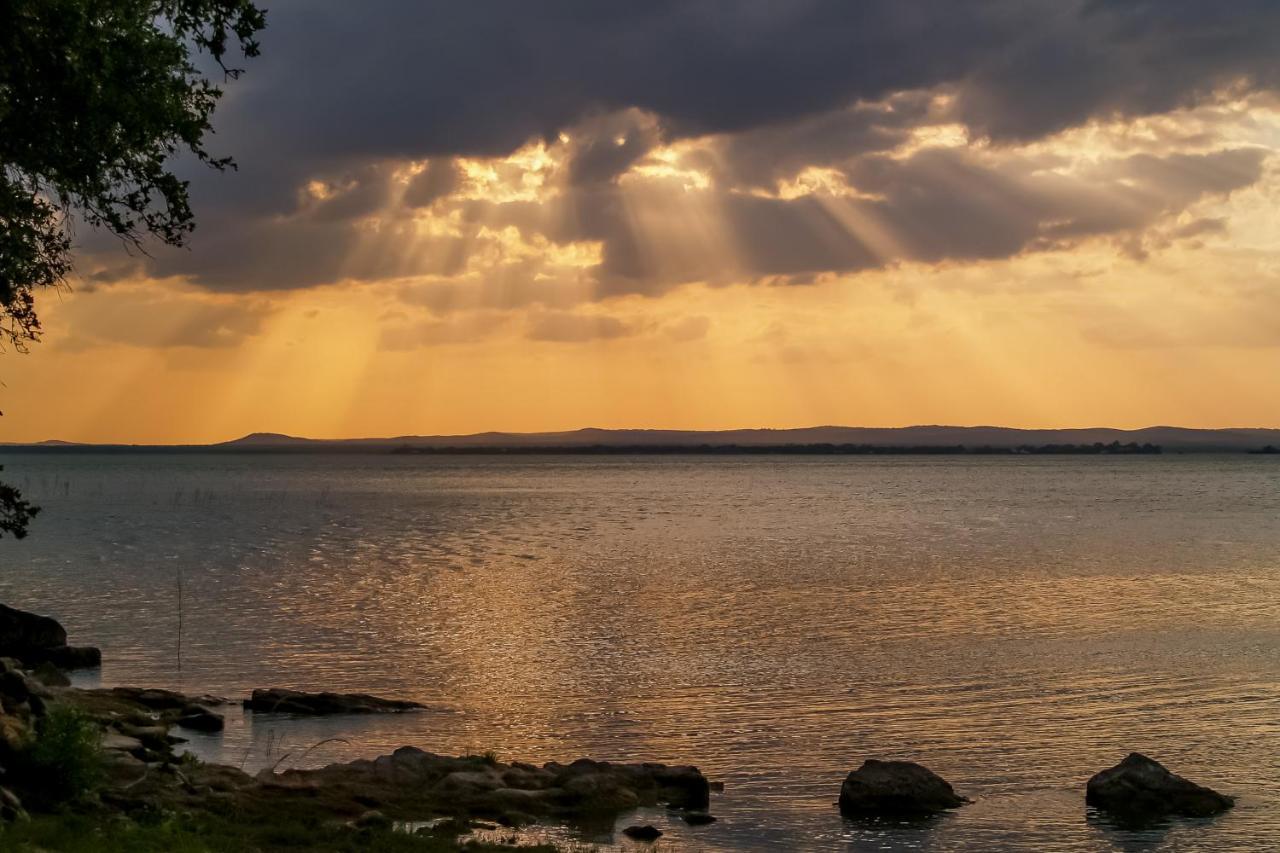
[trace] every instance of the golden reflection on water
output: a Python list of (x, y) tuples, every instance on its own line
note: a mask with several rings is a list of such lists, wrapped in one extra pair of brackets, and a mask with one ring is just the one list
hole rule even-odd
[[(712, 849), (770, 846), (782, 849), (967, 848), (996, 837), (1016, 849), (1095, 850), (1141, 842), (1162, 849), (1253, 845), (1280, 833), (1276, 792), (1280, 785), (1280, 466), (1262, 458), (815, 460), (236, 458), (39, 458), (73, 483), (107, 483), (46, 501), (67, 535), (34, 545), (2, 580), (6, 600), (55, 614), (73, 628), (73, 639), (101, 642), (107, 659), (102, 678), (234, 695), (266, 685), (363, 690), (425, 701), (436, 711), (389, 719), (301, 721), (233, 716), (221, 740), (196, 739), (203, 754), (252, 767), (273, 763), (287, 747), (343, 736), (308, 755), (311, 764), (413, 745), (441, 752), (496, 751), (504, 757), (538, 761), (590, 757), (696, 763), (728, 786), (715, 805), (721, 822), (675, 840)], [(1242, 796), (1238, 809), (1212, 825), (1174, 825), (1135, 839), (1084, 814), (1083, 779), (1137, 748), (1193, 778)], [(830, 806), (844, 773), (869, 756), (920, 759), (977, 803), (927, 827), (869, 827), (845, 823)], [(182, 675), (174, 667), (173, 570), (182, 565), (186, 594)]]

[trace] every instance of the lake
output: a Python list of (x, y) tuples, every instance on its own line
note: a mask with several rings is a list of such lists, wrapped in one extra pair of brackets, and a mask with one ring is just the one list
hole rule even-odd
[[(260, 686), (363, 691), (428, 703), (432, 711), (404, 716), (300, 721), (231, 711), (223, 737), (193, 736), (200, 756), (246, 767), (312, 766), (413, 745), (441, 753), (496, 751), (504, 760), (617, 759), (693, 763), (727, 787), (712, 800), (719, 823), (694, 829), (654, 812), (668, 850), (1271, 850), (1280, 836), (1280, 458), (1255, 456), (1066, 457), (651, 457), (3, 453), (4, 476), (45, 507), (27, 541), (0, 540), (0, 601), (60, 618), (74, 642), (103, 648), (102, 684), (136, 684), (239, 697)], [(1137, 749), (1184, 775), (1239, 797), (1237, 808), (1215, 821), (1177, 821), (1136, 833), (1085, 811), (1084, 780)], [(843, 820), (833, 804), (844, 776), (868, 757), (917, 759), (976, 802), (924, 825), (866, 825)]]

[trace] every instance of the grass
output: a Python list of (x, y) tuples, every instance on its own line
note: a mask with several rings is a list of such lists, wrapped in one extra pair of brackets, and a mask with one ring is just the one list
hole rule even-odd
[[(315, 820), (313, 814), (274, 814), (270, 820), (226, 814), (199, 813), (155, 818), (135, 821), (118, 815), (93, 816), (85, 814), (34, 815), (31, 820), (0, 827), (0, 849), (17, 853), (214, 853), (274, 853), (278, 851), (313, 851), (320, 853), (436, 853), (462, 850), (480, 852), (514, 849), (508, 845), (464, 845), (448, 835), (406, 833), (385, 829), (351, 829)], [(520, 848), (521, 850), (554, 853), (554, 847)]]
[[(329, 810), (321, 799), (246, 796), (209, 792), (193, 799), (186, 794), (209, 768), (190, 755), (179, 758), (173, 767), (182, 786), (152, 778), (152, 790), (145, 785), (128, 793), (137, 797), (127, 804), (115, 798), (122, 792), (107, 784), (100, 728), (84, 710), (66, 705), (54, 705), (40, 722), (35, 735), (18, 756), (12, 768), (15, 785), (32, 818), (0, 825), (0, 851), (7, 853), (297, 853), (443, 853), (462, 850), (478, 853), (513, 849), (512, 845), (458, 841), (458, 825), (413, 833), (397, 829), (385, 817), (357, 827), (348, 824), (349, 810)], [(552, 846), (518, 848), (539, 853), (556, 853)], [(491, 763), (497, 759), (490, 753), (480, 759)]]
[(51, 708), (38, 725), (35, 738), (17, 757), (14, 777), (18, 780), (24, 803), (33, 808), (50, 808), (80, 799), (97, 787), (103, 779), (103, 766), (100, 746), (102, 734), (95, 722), (79, 709), (59, 705)]

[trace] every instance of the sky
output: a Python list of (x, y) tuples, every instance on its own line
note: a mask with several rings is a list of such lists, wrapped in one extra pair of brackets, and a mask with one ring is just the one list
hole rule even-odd
[(1280, 4), (1269, 0), (810, 0), (457, 2), (284, 0), (269, 5), (261, 55), (225, 91), (208, 148), (239, 163), (233, 174), (176, 166), (190, 180), (197, 227), (186, 248), (127, 253), (117, 241), (81, 231), (70, 288), (39, 303), (47, 335), (29, 354), (0, 353), (0, 441), (212, 442), (262, 430), (323, 438), (586, 427), (710, 429), (823, 425), (996, 424), (1021, 427), (1280, 426), (1280, 229)]

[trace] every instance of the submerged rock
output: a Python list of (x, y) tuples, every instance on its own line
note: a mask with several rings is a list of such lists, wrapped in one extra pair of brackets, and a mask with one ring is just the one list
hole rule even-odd
[(663, 835), (662, 831), (651, 825), (631, 825), (622, 830), (623, 834), (635, 840), (650, 842), (655, 841)]
[(850, 773), (842, 785), (839, 800), (840, 811), (847, 816), (903, 816), (926, 815), (961, 806), (970, 801), (956, 794), (952, 786), (927, 768), (913, 762), (866, 760), (859, 769)]
[(278, 688), (254, 690), (250, 698), (244, 701), (244, 707), (256, 713), (285, 713), (315, 715), (401, 712), (421, 709), (425, 706), (415, 702), (387, 699), (366, 694), (321, 692), (311, 693)]
[(1191, 817), (1207, 817), (1229, 809), (1234, 805), (1234, 799), (1175, 775), (1158, 762), (1139, 753), (1131, 753), (1117, 765), (1097, 773), (1087, 782), (1086, 803), (1098, 808), (1132, 818), (1156, 818), (1171, 815)]

